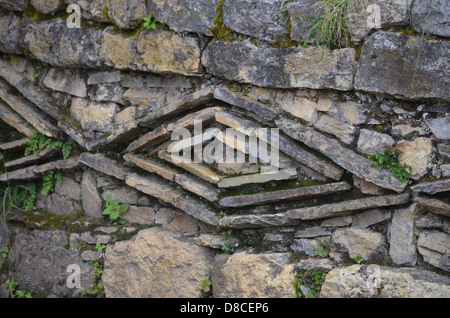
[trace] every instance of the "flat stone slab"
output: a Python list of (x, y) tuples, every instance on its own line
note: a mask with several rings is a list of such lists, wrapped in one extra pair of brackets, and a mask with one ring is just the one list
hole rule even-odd
[(160, 28), (157, 30), (145, 30), (140, 33), (138, 37), (128, 37), (125, 35), (116, 33), (114, 28), (109, 27), (103, 31), (101, 44), (100, 57), (105, 64), (121, 70), (133, 70), (157, 73), (173, 73), (189, 76), (202, 75), (203, 68), (200, 62), (201, 52), (197, 39), (191, 36), (182, 36), (174, 32)]
[[(97, 27), (91, 28), (68, 28), (66, 21), (60, 18), (43, 21), (28, 24), (21, 39), (21, 47), (36, 59), (54, 66), (78, 68), (100, 68), (104, 67), (104, 63), (100, 60), (101, 38), (103, 30)], [(83, 43), (83, 45), (68, 46), (67, 43)]]
[(403, 191), (407, 184), (401, 182), (386, 170), (381, 170), (371, 167), (372, 162), (349, 149), (343, 146), (335, 140), (326, 137), (313, 129), (300, 124), (288, 119), (284, 119), (275, 120), (278, 127), (289, 136), (322, 153), (344, 169), (367, 181), (375, 184), (381, 187), (395, 191), (399, 193)]
[(435, 194), (437, 193), (450, 191), (450, 179), (445, 179), (443, 180), (433, 181), (429, 182), (425, 182), (412, 186), (411, 188), (414, 192), (418, 193), (422, 193)]
[(4, 102), (0, 98), (0, 119), (4, 121), (8, 125), (20, 132), (29, 137), (33, 135), (35, 131), (36, 131), (34, 127), (30, 125), (27, 121), (13, 110), (11, 109), (9, 105)]
[(400, 205), (407, 203), (409, 199), (409, 194), (405, 194), (371, 197), (360, 199), (335, 203), (312, 207), (296, 209), (291, 210), (285, 213), (292, 219), (311, 220), (345, 215), (354, 211), (371, 209), (381, 207)]
[(179, 167), (184, 169), (189, 172), (206, 181), (213, 184), (218, 184), (224, 177), (217, 174), (206, 166), (198, 163), (193, 162), (189, 163), (187, 162), (183, 162), (177, 163), (172, 160), (171, 155), (167, 151), (163, 150), (158, 152), (158, 156), (162, 159), (167, 161)]
[(143, 113), (143, 117), (138, 120), (139, 124), (145, 127), (149, 127), (154, 126), (155, 122), (160, 121), (167, 118), (168, 116), (172, 116), (181, 112), (187, 109), (194, 109), (195, 107), (203, 105), (213, 100), (214, 99), (213, 92), (213, 88), (209, 87), (205, 87), (191, 94), (184, 96), (178, 100), (174, 102), (153, 111), (148, 112), (148, 106), (140, 107), (140, 111)]
[(48, 159), (60, 151), (56, 148), (54, 147), (50, 147), (52, 148), (47, 148), (43, 150), (38, 154), (34, 154), (27, 156), (11, 161), (6, 162), (4, 166), (9, 169), (19, 166), (28, 165), (32, 164), (44, 159)]
[(121, 180), (125, 180), (129, 173), (127, 170), (114, 160), (110, 159), (99, 153), (97, 154), (83, 153), (80, 158), (80, 162), (93, 169), (97, 171), (114, 177)]
[(197, 219), (211, 225), (217, 226), (219, 223), (219, 219), (218, 214), (214, 212), (206, 203), (184, 193), (186, 192), (175, 189), (174, 186), (167, 181), (157, 176), (143, 177), (134, 174), (127, 176), (126, 181), (127, 185), (149, 195), (171, 204)]
[(355, 55), (355, 49), (349, 48), (332, 50), (324, 49), (317, 49), (313, 47), (301, 47), (279, 48), (260, 47), (253, 44), (248, 40), (233, 42), (219, 40), (210, 43), (206, 48), (202, 57), (202, 63), (206, 68), (208, 73), (233, 81), (251, 84), (263, 87), (286, 88), (336, 89), (345, 91), (353, 89), (353, 76), (356, 68)]
[(143, 149), (165, 141), (170, 139), (170, 135), (166, 129), (166, 125), (162, 125), (145, 134), (134, 141), (127, 147), (126, 152), (131, 152)]
[[(378, 31), (365, 40), (355, 79), (355, 89), (373, 93), (389, 94), (398, 98), (415, 100), (422, 99), (437, 99), (450, 102), (450, 71), (447, 66), (450, 62), (450, 44), (446, 41), (429, 41), (422, 38), (387, 32)], [(436, 83), (431, 88), (430, 83)]]
[(197, 178), (189, 175), (177, 174), (174, 181), (178, 184), (185, 189), (202, 197), (209, 201), (214, 202), (219, 201), (218, 196), (220, 192), (217, 188), (210, 184), (197, 179)]
[(234, 215), (226, 216), (220, 219), (219, 226), (224, 228), (241, 229), (253, 228), (274, 227), (283, 226), (294, 225), (298, 223), (298, 221), (289, 218), (286, 213), (279, 213), (275, 214), (249, 215)]
[(50, 120), (47, 115), (43, 113), (32, 104), (26, 99), (22, 96), (18, 96), (10, 94), (11, 87), (3, 82), (0, 82), (0, 98), (3, 100), (15, 111), (37, 130), (43, 134), (50, 137), (57, 138), (60, 133), (60, 131)]
[(220, 205), (227, 207), (239, 207), (251, 205), (262, 204), (284, 200), (291, 200), (305, 197), (309, 197), (319, 195), (324, 195), (337, 192), (349, 190), (352, 186), (345, 182), (339, 182), (335, 183), (307, 187), (269, 192), (260, 193), (248, 195), (239, 195), (222, 198), (219, 202)]
[(142, 158), (132, 154), (125, 154), (123, 158), (128, 162), (132, 163), (145, 170), (149, 172), (158, 174), (165, 179), (173, 182), (178, 171), (169, 166), (164, 164), (159, 161), (152, 158)]
[(227, 103), (231, 105), (236, 106), (243, 109), (251, 112), (255, 114), (265, 120), (275, 120), (278, 116), (277, 112), (269, 107), (261, 103), (252, 100), (246, 97), (241, 94), (233, 92), (225, 88), (218, 87), (214, 91), (214, 97), (217, 99)]
[(186, 116), (167, 125), (167, 131), (171, 132), (180, 129), (184, 128), (189, 129), (194, 127), (194, 121), (200, 121), (204, 124), (209, 122), (215, 119), (215, 113), (216, 113), (222, 110), (222, 107), (209, 107), (193, 113), (189, 114)]
[(448, 217), (450, 217), (450, 206), (449, 204), (437, 199), (426, 198), (418, 196), (412, 200), (428, 211), (434, 214), (441, 215)]
[(30, 138), (24, 138), (22, 139), (16, 140), (11, 142), (0, 144), (0, 150), (5, 151), (10, 151), (23, 150), (27, 147), (29, 139)]
[(226, 178), (222, 180), (218, 183), (218, 188), (226, 188), (237, 187), (252, 184), (256, 184), (265, 183), (273, 181), (279, 181), (293, 179), (298, 177), (297, 169), (293, 168), (285, 169), (272, 172), (267, 172), (256, 174), (247, 175), (241, 176), (236, 177)]

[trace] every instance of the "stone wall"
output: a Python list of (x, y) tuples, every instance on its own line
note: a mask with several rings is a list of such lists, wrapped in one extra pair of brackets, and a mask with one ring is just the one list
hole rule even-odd
[[(444, 0), (435, 1), (369, 0), (367, 4), (380, 8), (379, 24), (371, 27), (372, 12), (360, 3), (347, 14), (352, 33), (333, 48), (316, 47), (305, 31), (311, 18), (320, 18), (324, 13), (313, 0), (284, 1), (280, 0), (166, 0), (20, 1), (0, 0), (0, 152), (2, 156), (0, 183), (2, 197), (27, 187), (36, 186), (30, 209), (21, 204), (32, 196), (19, 197), (1, 213), (0, 246), (10, 251), (1, 258), (0, 295), (8, 298), (11, 294), (5, 281), (12, 278), (35, 297), (273, 297), (450, 297), (450, 67), (450, 4)], [(257, 140), (272, 143), (272, 151), (279, 149), (279, 165), (275, 170), (265, 154), (238, 144), (222, 135), (205, 133), (193, 140), (203, 153), (214, 143), (246, 157), (245, 164), (208, 162), (178, 163), (170, 156), (171, 148), (182, 145), (172, 140), (173, 132), (183, 128), (194, 131), (194, 120), (202, 120), (203, 130), (232, 128)], [(411, 167), (406, 181), (372, 165), (372, 154), (399, 149), (398, 161)], [(312, 271), (324, 273), (320, 294), (307, 283), (295, 290), (292, 283)], [(115, 223), (104, 212), (111, 198), (126, 206)], [(37, 132), (61, 144), (41, 142), (36, 152), (24, 153)], [(79, 288), (67, 285), (70, 264), (78, 266), (81, 282)], [(81, 9), (80, 27), (69, 28), (72, 17), (66, 10), (71, 3)], [(143, 19), (151, 15), (157, 20), (156, 29), (146, 29)], [(279, 128), (280, 134), (276, 145), (264, 128)], [(48, 193), (42, 176), (58, 176)], [(70, 154), (60, 151), (70, 141)]]

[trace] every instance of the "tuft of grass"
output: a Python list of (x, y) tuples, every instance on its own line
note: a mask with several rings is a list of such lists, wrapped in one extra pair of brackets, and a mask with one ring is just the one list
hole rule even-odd
[(316, 47), (320, 47), (337, 48), (345, 46), (352, 32), (348, 20), (348, 12), (356, 10), (357, 4), (362, 0), (323, 0), (316, 10), (324, 13), (321, 17), (314, 19), (310, 18), (300, 19), (310, 21), (312, 26), (303, 38), (303, 45), (306, 46), (310, 40), (314, 41)]

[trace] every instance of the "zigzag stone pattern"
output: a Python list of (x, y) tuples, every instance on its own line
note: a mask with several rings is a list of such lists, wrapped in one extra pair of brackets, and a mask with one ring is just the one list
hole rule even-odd
[[(90, 263), (103, 264), (102, 286), (87, 292), (96, 297), (307, 297), (418, 297), (416, 289), (425, 290), (423, 296), (450, 298), (450, 134), (448, 21), (440, 21), (449, 6), (441, 0), (433, 5), (429, 30), (423, 27), (423, 1), (412, 8), (412, 28), (438, 37), (432, 40), (400, 31), (409, 26), (408, 6), (375, 1), (390, 8), (388, 16), (382, 15), (380, 29), (368, 30), (363, 17), (355, 13), (349, 19), (355, 31), (348, 46), (321, 49), (299, 45), (303, 33), (271, 24), (267, 12), (288, 14), (294, 27), (321, 12), (311, 10), (311, 1), (185, 0), (79, 1), (0, 1), (0, 194), (4, 195), (0, 232), (0, 248), (8, 246), (9, 258), (0, 261), (0, 297), (6, 297), (3, 277), (13, 277), (35, 297), (83, 297), (96, 275)], [(371, 154), (397, 151), (398, 163), (411, 167), (409, 179), (403, 181), (387, 169), (375, 168)], [(295, 278), (312, 270), (321, 271), (325, 277), (320, 294), (306, 286), (291, 286)], [(83, 291), (64, 284), (69, 264), (79, 264), (83, 278)], [(80, 7), (82, 25), (71, 29), (62, 17), (68, 4)], [(383, 279), (383, 287), (354, 286), (356, 281), (367, 281), (375, 269)], [(143, 19), (151, 15), (158, 20), (156, 29), (145, 29)], [(118, 221), (109, 216), (111, 206), (120, 210)]]

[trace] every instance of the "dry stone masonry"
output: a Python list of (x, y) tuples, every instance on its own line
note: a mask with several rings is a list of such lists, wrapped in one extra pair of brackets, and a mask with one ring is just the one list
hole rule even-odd
[[(315, 46), (319, 35), (308, 37), (312, 22), (328, 13), (317, 0), (199, 0), (92, 0), (17, 1), (0, 0), (0, 193), (2, 198), (0, 229), (0, 258), (0, 297), (16, 296), (5, 282), (11, 278), (34, 297), (279, 298), (304, 297), (450, 297), (450, 3), (445, 0), (428, 1), (384, 0), (356, 1), (346, 14), (352, 32), (335, 46)], [(408, 176), (405, 181), (388, 169), (373, 166), (375, 154), (395, 153)], [(305, 278), (313, 272), (322, 274), (319, 289)], [(69, 5), (79, 9), (79, 26), (71, 27), (74, 11), (66, 11)], [(172, 153), (190, 151), (189, 162), (176, 160)], [(229, 152), (244, 161), (226, 161)], [(113, 209), (119, 209), (119, 220), (113, 219)], [(266, 152), (252, 142), (267, 145)], [(153, 20), (155, 28), (144, 22)]]

